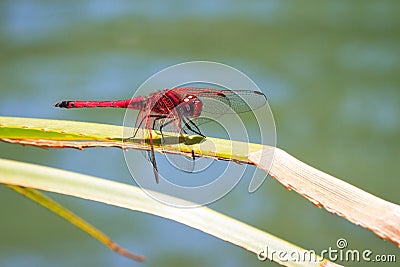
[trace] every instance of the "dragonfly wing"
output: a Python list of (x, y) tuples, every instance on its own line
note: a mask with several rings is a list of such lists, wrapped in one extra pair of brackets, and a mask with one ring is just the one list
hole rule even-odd
[(149, 160), (153, 167), (153, 170), (156, 182), (157, 184), (159, 181), (159, 177), (157, 165), (155, 156), (153, 139), (151, 130), (157, 118), (153, 116), (152, 112), (148, 109), (144, 108), (139, 111), (135, 125), (133, 136), (133, 138), (138, 140), (142, 143), (146, 143), (148, 141), (150, 145), (150, 150), (142, 151), (143, 156), (148, 160)]
[(242, 113), (257, 109), (265, 105), (267, 102), (266, 96), (262, 93), (258, 91), (246, 90), (221, 90), (214, 88), (189, 88), (176, 88), (173, 90), (182, 95), (194, 95), (198, 97), (202, 100), (203, 104), (203, 112), (207, 113), (216, 114), (222, 114), (233, 111), (237, 113)]

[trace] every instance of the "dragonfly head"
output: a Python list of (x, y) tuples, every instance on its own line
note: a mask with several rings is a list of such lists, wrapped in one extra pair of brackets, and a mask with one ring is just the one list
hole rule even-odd
[(200, 116), (202, 110), (203, 104), (199, 98), (193, 95), (188, 95), (182, 100), (181, 105), (181, 110), (184, 116), (190, 118), (195, 118)]

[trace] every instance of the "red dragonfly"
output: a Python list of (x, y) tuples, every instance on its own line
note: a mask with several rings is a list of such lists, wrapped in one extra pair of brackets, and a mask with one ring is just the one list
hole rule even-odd
[[(110, 101), (87, 101), (83, 100), (69, 101), (61, 101), (55, 104), (56, 107), (65, 108), (90, 108), (101, 107), (124, 108), (139, 110), (139, 113), (135, 125), (136, 130), (133, 134), (132, 138), (136, 136), (139, 128), (148, 130), (150, 148), (147, 157), (152, 164), (156, 181), (159, 182), (158, 168), (156, 163), (153, 142), (152, 130), (158, 130), (164, 139), (163, 131), (166, 127), (176, 133), (185, 134), (189, 131), (199, 135), (205, 137), (201, 132), (198, 125), (205, 123), (208, 119), (202, 119), (199, 115), (209, 113), (219, 116), (232, 111), (239, 113), (247, 112), (265, 105), (266, 101), (265, 95), (259, 91), (243, 90), (223, 90), (212, 88), (181, 87), (183, 88), (166, 89), (156, 92), (146, 97), (136, 97), (131, 99)], [(196, 159), (192, 150), (192, 159)]]

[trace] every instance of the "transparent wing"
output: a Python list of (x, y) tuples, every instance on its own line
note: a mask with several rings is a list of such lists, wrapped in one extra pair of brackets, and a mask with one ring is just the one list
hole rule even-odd
[[(186, 87), (182, 88), (176, 88), (172, 90), (183, 96), (188, 95), (194, 95), (201, 99), (203, 103), (203, 112), (214, 114), (223, 114), (231, 110), (237, 113), (242, 113), (257, 109), (265, 105), (267, 102), (266, 96), (262, 93), (258, 91), (246, 90), (221, 90), (214, 88), (205, 88)], [(226, 107), (229, 105), (230, 109)]]
[[(151, 128), (152, 130), (154, 125), (159, 117), (155, 117), (153, 113), (148, 108), (144, 108), (140, 110), (136, 120), (135, 125), (134, 133), (132, 138), (139, 140), (142, 143), (146, 143), (147, 140), (150, 144), (150, 150), (142, 151), (143, 156), (152, 163), (155, 179), (158, 184), (159, 180), (159, 176), (155, 155), (153, 144), (154, 146), (154, 141), (152, 137)], [(151, 102), (149, 101), (147, 104)]]

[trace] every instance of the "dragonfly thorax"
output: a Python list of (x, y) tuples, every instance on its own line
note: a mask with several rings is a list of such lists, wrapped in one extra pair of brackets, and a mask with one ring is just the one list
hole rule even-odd
[(197, 97), (193, 95), (186, 95), (182, 100), (180, 105), (180, 109), (183, 115), (188, 118), (194, 118), (199, 117), (202, 111), (203, 105), (202, 101)]

